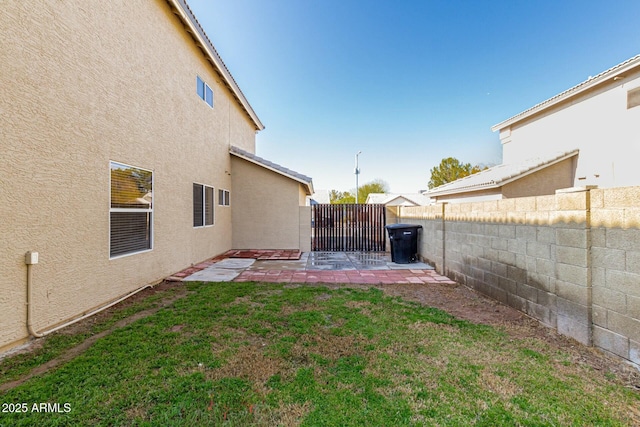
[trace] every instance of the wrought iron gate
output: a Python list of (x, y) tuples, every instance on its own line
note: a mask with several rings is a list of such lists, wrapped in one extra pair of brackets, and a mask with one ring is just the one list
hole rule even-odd
[(312, 251), (385, 251), (385, 225), (386, 213), (385, 206), (381, 204), (318, 204), (312, 206)]

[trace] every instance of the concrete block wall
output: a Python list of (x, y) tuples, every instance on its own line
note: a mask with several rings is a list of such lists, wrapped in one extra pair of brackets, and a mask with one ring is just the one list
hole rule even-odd
[(640, 187), (625, 187), (612, 189), (591, 189), (591, 266), (593, 290), (593, 344), (640, 366)]
[(438, 271), (491, 297), (526, 313), (562, 333), (588, 345), (592, 344), (635, 363), (640, 361), (640, 187), (622, 189), (571, 189), (554, 195), (457, 204), (446, 204), (424, 207), (402, 207), (397, 222), (420, 224), (424, 229), (419, 242), (421, 258), (433, 263)]
[(305, 252), (311, 251), (311, 241), (312, 237), (310, 224), (312, 220), (312, 211), (310, 206), (299, 206), (299, 247), (300, 251)]

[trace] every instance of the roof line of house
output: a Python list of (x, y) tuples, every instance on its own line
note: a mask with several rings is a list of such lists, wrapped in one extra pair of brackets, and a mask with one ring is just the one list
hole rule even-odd
[[(380, 197), (380, 200), (374, 203), (386, 204), (398, 199), (403, 198), (412, 203), (416, 205), (421, 205), (421, 202), (414, 197), (411, 193), (371, 193), (367, 196), (367, 200), (365, 203), (372, 199), (377, 199), (377, 195), (385, 197)], [(420, 193), (416, 195), (422, 196)]]
[(513, 124), (542, 111), (593, 88), (598, 85), (604, 83), (610, 79), (614, 79), (624, 73), (636, 67), (640, 66), (640, 54), (629, 59), (593, 77), (591, 77), (575, 86), (538, 104), (495, 125), (491, 129), (492, 131), (501, 130)]
[(258, 165), (302, 184), (305, 188), (308, 195), (312, 195), (314, 192), (312, 178), (272, 162), (241, 149), (235, 146), (231, 146), (229, 150), (230, 154), (234, 155), (237, 157)]
[(220, 75), (229, 89), (253, 122), (258, 131), (262, 130), (265, 128), (221, 58), (192, 11), (185, 0), (166, 0), (183, 22), (185, 26), (186, 31), (189, 32), (215, 69)]
[[(441, 196), (488, 189), (498, 188), (536, 172), (579, 154), (579, 150), (575, 149), (557, 155), (551, 159), (543, 160), (523, 170), (515, 172), (497, 179), (492, 179), (482, 182), (478, 182), (483, 176), (491, 173), (499, 168), (507, 165), (501, 164), (493, 167), (451, 182), (427, 191), (423, 194), (430, 196)], [(467, 180), (470, 185), (463, 185)], [(524, 161), (522, 164), (529, 163)]]

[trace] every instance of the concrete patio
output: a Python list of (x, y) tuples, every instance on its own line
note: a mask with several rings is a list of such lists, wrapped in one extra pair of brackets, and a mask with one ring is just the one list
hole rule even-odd
[(171, 276), (166, 280), (191, 281), (232, 281), (239, 282), (254, 281), (286, 283), (350, 283), (367, 284), (428, 283), (455, 284), (450, 279), (435, 272), (432, 266), (422, 263), (399, 264), (392, 262), (388, 253), (374, 252), (310, 252), (294, 254), (289, 251), (282, 256), (279, 252), (265, 254), (264, 251), (256, 251), (252, 259), (250, 251), (242, 251), (241, 258), (234, 258), (234, 250), (229, 253), (193, 266)]

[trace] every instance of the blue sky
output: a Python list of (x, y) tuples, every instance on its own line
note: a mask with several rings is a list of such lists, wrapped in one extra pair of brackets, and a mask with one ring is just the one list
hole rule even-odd
[(354, 156), (360, 150), (360, 184), (380, 178), (388, 183), (392, 192), (416, 192), (427, 187), (431, 168), (449, 155), (473, 164), (500, 164), (501, 148), (498, 135), (490, 127), (635, 55), (640, 53), (640, 0), (579, 1), (575, 0), (426, 0), (422, 1), (330, 0), (187, 0), (194, 13), (266, 128), (257, 135), (256, 154), (313, 178), (315, 189), (355, 189)]

